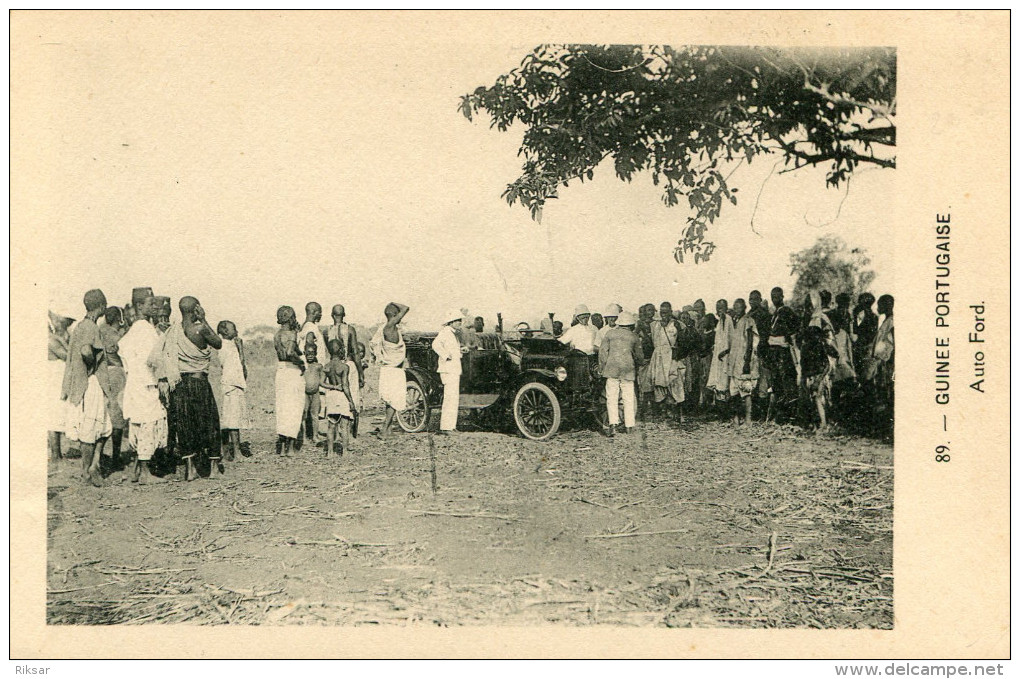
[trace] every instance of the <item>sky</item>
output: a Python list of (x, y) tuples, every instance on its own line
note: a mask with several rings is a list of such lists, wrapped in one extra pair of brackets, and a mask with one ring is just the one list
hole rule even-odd
[(352, 322), (375, 325), (389, 300), (408, 304), (407, 328), (434, 329), (450, 308), (466, 308), (492, 325), (499, 310), (507, 323), (537, 320), (550, 310), (566, 321), (579, 302), (598, 312), (613, 301), (632, 311), (645, 302), (731, 299), (778, 285), (792, 289), (788, 256), (831, 232), (871, 254), (877, 293), (892, 291), (894, 254), (890, 249), (895, 170), (862, 171), (846, 191), (826, 188), (821, 169), (771, 175), (775, 159), (763, 158), (737, 169), (730, 184), (740, 188), (738, 206), (726, 206), (708, 235), (718, 246), (709, 264), (676, 264), (671, 253), (688, 216), (684, 204), (667, 209), (647, 173), (621, 183), (608, 162), (596, 169), (594, 181), (562, 189), (537, 225), (522, 206), (507, 206), (500, 193), (518, 175), (521, 128), (500, 134), (483, 115), (470, 124), (457, 109), (460, 96), (514, 68), (533, 44), (392, 42), (381, 32), (346, 32), (341, 24), (275, 26), (268, 20), (237, 33), (206, 34), (192, 26), (98, 24), (84, 28), (57, 22), (32, 50), (45, 75), (17, 94), (44, 114), (36, 152), (47, 153), (45, 171), (30, 179), (40, 207), (23, 226), (49, 237), (50, 305), (81, 313), (81, 296), (88, 288), (102, 288), (112, 305), (126, 303), (134, 286), (152, 286), (157, 294), (198, 296), (212, 321), (233, 319), (241, 329), (275, 322), (276, 307), (343, 303)]

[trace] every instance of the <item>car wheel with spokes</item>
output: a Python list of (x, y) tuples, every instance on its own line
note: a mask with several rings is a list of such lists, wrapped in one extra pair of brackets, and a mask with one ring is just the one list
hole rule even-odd
[(516, 393), (513, 403), (513, 412), (515, 423), (521, 434), (527, 438), (538, 441), (548, 440), (557, 433), (561, 423), (561, 408), (558, 398), (550, 388), (540, 382), (529, 382), (520, 387)]
[(430, 418), (431, 410), (427, 403), (424, 390), (420, 383), (412, 377), (407, 380), (406, 397), (406, 409), (396, 415), (398, 426), (406, 433), (418, 433), (426, 429)]

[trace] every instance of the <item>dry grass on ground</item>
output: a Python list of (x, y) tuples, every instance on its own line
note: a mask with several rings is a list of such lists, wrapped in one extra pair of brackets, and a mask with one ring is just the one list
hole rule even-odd
[[(892, 450), (891, 446), (858, 438), (817, 438), (793, 429), (758, 425), (746, 430), (712, 422), (694, 422), (681, 431), (663, 423), (647, 423), (634, 435), (608, 440), (590, 431), (566, 431), (544, 445), (500, 433), (468, 433), (458, 437), (396, 435), (387, 442), (363, 435), (343, 461), (327, 461), (319, 449), (308, 447), (290, 460), (272, 454), (271, 381), (264, 395), (253, 389), (252, 410), (262, 428), (248, 434), (255, 455), (230, 465), (225, 479), (137, 486), (115, 473), (100, 490), (76, 480), (77, 460), (64, 460), (49, 471), (48, 623), (113, 623), (477, 625), (592, 624), (721, 627), (892, 628)], [(380, 414), (370, 396), (367, 430)]]

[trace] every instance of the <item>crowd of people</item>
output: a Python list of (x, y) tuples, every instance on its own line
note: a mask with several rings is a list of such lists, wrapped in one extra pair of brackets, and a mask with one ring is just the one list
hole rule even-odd
[[(770, 306), (756, 290), (745, 299), (718, 300), (713, 315), (700, 299), (676, 312), (669, 302), (644, 305), (634, 314), (613, 303), (600, 315), (579, 304), (567, 329), (549, 313), (539, 331), (592, 358), (605, 382), (609, 436), (634, 430), (638, 416), (682, 419), (694, 412), (742, 423), (758, 418), (782, 423), (793, 421), (825, 431), (833, 420), (847, 425), (870, 422), (870, 433), (891, 434), (894, 374), (893, 297), (878, 298), (862, 292), (851, 309), (851, 295), (812, 291), (797, 310), (786, 304), (782, 288), (772, 289)], [(171, 300), (140, 286), (123, 308), (109, 305), (101, 289), (85, 293), (83, 318), (50, 309), (48, 359), (52, 408), (48, 442), (51, 459), (60, 458), (66, 448), (80, 451), (83, 480), (99, 487), (109, 470), (130, 467), (132, 482), (152, 482), (183, 464), (185, 480), (224, 473), (224, 464), (251, 452), (239, 433), (251, 427), (246, 396), (248, 372), (244, 345), (233, 322), (225, 319), (212, 328), (199, 301), (190, 295), (179, 299), (180, 321), (171, 322)], [(276, 454), (289, 456), (307, 438), (317, 442), (321, 435), (329, 457), (349, 451), (363, 408), (367, 349), (339, 303), (331, 308), (332, 325), (322, 329), (322, 305), (309, 301), (302, 324), (290, 305), (277, 310), (275, 397)], [(379, 436), (390, 435), (396, 416), (407, 408), (406, 347), (400, 325), (409, 307), (393, 302), (384, 309), (385, 319), (369, 342), (379, 369), (378, 392), (387, 410)], [(432, 343), (444, 389), (439, 434), (456, 434), (462, 358), (484, 330), (484, 319), (451, 309)], [(214, 350), (221, 366), (218, 405), (209, 376)]]
[[(48, 443), (51, 460), (63, 456), (65, 445), (80, 452), (83, 480), (99, 487), (104, 474), (116, 467), (133, 467), (133, 482), (152, 480), (157, 452), (162, 452), (165, 460), (183, 461), (189, 481), (197, 476), (197, 466), (209, 466), (212, 474), (223, 472), (222, 458), (233, 459), (242, 453), (240, 430), (249, 427), (245, 395), (247, 371), (243, 344), (232, 321), (224, 320), (213, 331), (197, 298), (187, 296), (179, 300), (180, 322), (170, 323), (170, 297), (156, 297), (150, 288), (135, 288), (130, 303), (123, 307), (109, 306), (102, 290), (89, 290), (84, 297), (84, 317), (78, 321), (69, 314), (50, 310), (48, 351), (51, 398), (59, 397), (50, 412)], [(213, 349), (220, 353), (222, 399), (218, 408), (208, 377)]]
[[(244, 344), (233, 321), (223, 319), (213, 330), (198, 299), (188, 295), (179, 300), (180, 321), (171, 322), (171, 298), (155, 296), (149, 287), (133, 289), (130, 303), (123, 307), (109, 306), (102, 290), (90, 290), (84, 295), (84, 317), (77, 321), (72, 313), (49, 310), (48, 373), (51, 398), (57, 399), (50, 410), (48, 445), (51, 459), (60, 459), (66, 451), (77, 449), (82, 460), (82, 480), (99, 487), (109, 471), (131, 467), (133, 482), (152, 482), (183, 465), (185, 480), (224, 473), (224, 463), (252, 453), (239, 434), (251, 426), (246, 395), (248, 374)], [(346, 322), (343, 305), (332, 307), (333, 325), (321, 330), (322, 306), (313, 302), (305, 306), (306, 320), (299, 326), (292, 307), (281, 307), (277, 315), (280, 327), (274, 342), (278, 360), (276, 383), (277, 454), (287, 454), (301, 446), (305, 434), (317, 438), (320, 419), (329, 422), (325, 443), (330, 456), (349, 448), (352, 431), (356, 436), (364, 384), (365, 350), (354, 327)], [(218, 357), (220, 398), (218, 405), (209, 376), (214, 350)]]
[(796, 422), (824, 433), (833, 421), (863, 433), (891, 436), (893, 416), (894, 359), (893, 296), (883, 295), (876, 301), (872, 293), (861, 293), (852, 309), (851, 294), (832, 295), (826, 290), (812, 291), (797, 309), (787, 304), (781, 287), (771, 289), (771, 308), (756, 289), (745, 299), (717, 300), (714, 313), (708, 313), (701, 298), (676, 312), (670, 302), (642, 305), (635, 316), (613, 303), (600, 315), (579, 304), (565, 331), (551, 313), (540, 328), (578, 351), (598, 357), (599, 369), (606, 382), (609, 435), (617, 433), (621, 401), (625, 432), (634, 428), (639, 408), (646, 417), (674, 417), (679, 423), (692, 411), (745, 425), (755, 418), (781, 423)]

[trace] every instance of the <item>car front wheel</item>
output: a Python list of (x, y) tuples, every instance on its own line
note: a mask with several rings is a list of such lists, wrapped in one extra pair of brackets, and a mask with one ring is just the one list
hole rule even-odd
[(408, 379), (406, 390), (406, 409), (396, 414), (398, 424), (403, 431), (409, 433), (418, 433), (425, 430), (429, 421), (430, 409), (426, 400), (424, 390), (418, 381), (414, 379)]
[(540, 382), (530, 382), (520, 387), (516, 393), (513, 403), (513, 411), (515, 423), (521, 434), (527, 438), (539, 441), (548, 440), (557, 433), (561, 422), (561, 408), (558, 398), (550, 388)]

